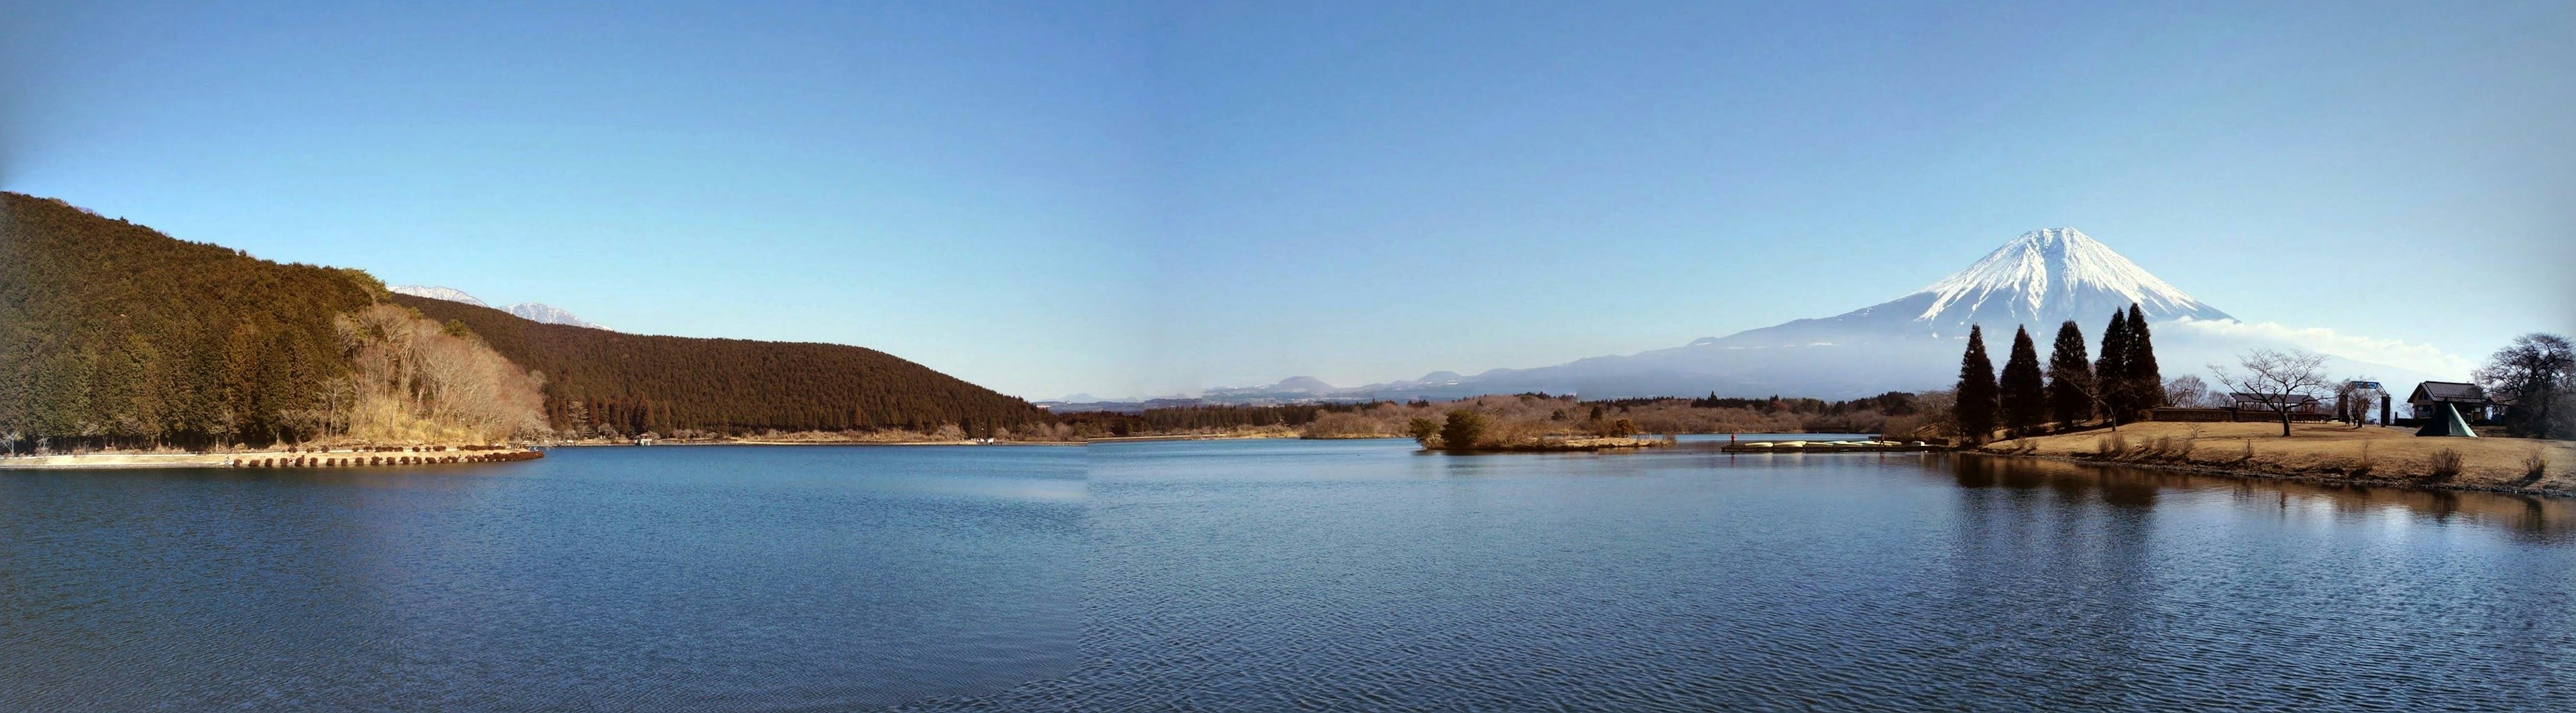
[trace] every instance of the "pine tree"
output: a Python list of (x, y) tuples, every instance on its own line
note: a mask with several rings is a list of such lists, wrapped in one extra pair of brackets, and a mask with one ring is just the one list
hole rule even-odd
[(2094, 377), (2086, 346), (2078, 324), (2071, 319), (2062, 324), (2052, 348), (2048, 372), (2049, 381), (2047, 395), (2052, 417), (2064, 426), (2072, 426), (2093, 416), (2093, 401), (2087, 393)]
[(2043, 376), (2033, 341), (2025, 328), (2017, 328), (2015, 338), (2006, 364), (2001, 373), (1998, 389), (1998, 399), (2004, 423), (2016, 437), (2028, 434), (2045, 420), (2048, 410)]
[(1962, 433), (1970, 442), (1981, 442), (1991, 435), (1997, 419), (1997, 383), (1994, 369), (1983, 343), (1980, 327), (1972, 325), (1960, 372), (1954, 415)]
[(2127, 360), (2131, 353), (2131, 332), (2124, 312), (2115, 310), (2103, 335), (2099, 358), (2093, 372), (2103, 409), (2101, 415), (2119, 422), (2128, 421), (2131, 381)]
[(2142, 411), (2166, 405), (2163, 384), (2152, 346), (2151, 334), (2140, 307), (2134, 302), (2128, 310), (2127, 321), (2130, 333), (2130, 352), (2125, 363), (2132, 381), (2131, 396), (2133, 411)]

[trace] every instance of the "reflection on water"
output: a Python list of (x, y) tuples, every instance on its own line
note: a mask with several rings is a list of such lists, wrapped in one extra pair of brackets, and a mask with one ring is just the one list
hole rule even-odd
[(696, 448), (564, 449), (541, 461), (417, 470), (0, 472), (0, 710), (268, 707), (343, 709), (616, 709), (851, 708), (990, 689), (1070, 669), (1077, 649), (1083, 479), (1081, 454), (1073, 449)]
[(2576, 546), (2566, 541), (2564, 504), (2501, 496), (2345, 489), (2028, 461), (1903, 454), (1723, 454), (1720, 438), (1635, 454), (1423, 455), (1404, 441), (1126, 444), (1092, 449), (1084, 665), (1069, 676), (1030, 683), (995, 696), (917, 701), (913, 710), (1395, 709), (1400, 710), (1851, 710), (2576, 709)]
[(1421, 709), (1425, 710), (2576, 709), (2576, 553), (2567, 501), (2505, 495), (2326, 486), (1993, 457), (1910, 454), (1723, 454), (1721, 439), (1692, 439), (1677, 447), (1619, 454), (1427, 455), (1404, 441), (1135, 443), (1076, 449), (659, 448), (582, 451), (471, 472), (0, 473), (0, 709), (262, 706), (341, 708), (854, 708), (903, 703), (908, 710)]
[(1963, 489), (2049, 490), (2063, 498), (2096, 498), (2109, 506), (2152, 508), (2161, 493), (2171, 492), (2176, 497), (2221, 497), (2255, 511), (2268, 506), (2285, 518), (2328, 517), (2359, 521), (2393, 518), (2417, 519), (2430, 524), (2465, 524), (2536, 542), (2565, 543), (2576, 537), (2576, 499), (2497, 493), (2376, 487), (2198, 474), (2178, 471), (1971, 454), (1935, 458)]

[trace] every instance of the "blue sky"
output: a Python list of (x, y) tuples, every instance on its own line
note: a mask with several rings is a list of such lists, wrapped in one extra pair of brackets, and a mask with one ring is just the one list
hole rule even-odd
[(145, 4), (9, 9), (21, 22), (0, 31), (0, 183), (274, 259), (364, 267), (390, 282), (452, 285), (496, 302), (542, 301), (629, 331), (850, 343), (879, 348), (1023, 397), (1168, 393), (1311, 374), (1340, 385), (1631, 352), (1878, 303), (1934, 281), (2026, 229), (2075, 225), (2200, 299), (2247, 319), (2481, 357), (2517, 332), (2576, 326), (2576, 81), (2576, 7), (2565, 3), (2241, 8), (1763, 4), (894, 4), (351, 6), (335, 4), (213, 10)]

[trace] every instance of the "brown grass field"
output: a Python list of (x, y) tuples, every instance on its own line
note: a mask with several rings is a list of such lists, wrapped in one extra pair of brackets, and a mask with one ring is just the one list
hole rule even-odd
[[(2107, 429), (1993, 442), (1981, 448), (1986, 452), (2342, 482), (2567, 495), (2576, 495), (2576, 442), (2505, 438), (2453, 438), (2415, 437), (2411, 429), (2324, 424), (2296, 424), (2290, 437), (2281, 437), (2279, 423), (2203, 423), (2149, 422), (2123, 425), (2116, 434)], [(2443, 467), (2446, 451), (2458, 454), (2457, 468)]]

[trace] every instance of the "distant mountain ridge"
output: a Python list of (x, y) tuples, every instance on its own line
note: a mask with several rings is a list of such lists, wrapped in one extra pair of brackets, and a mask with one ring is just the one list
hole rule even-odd
[[(586, 321), (563, 309), (540, 303), (522, 302), (498, 309), (535, 322), (608, 330), (606, 326)], [(397, 285), (386, 288), (392, 293), (461, 303), (479, 307), (492, 307), (486, 302), (460, 290), (443, 286)]]
[[(2024, 232), (1963, 269), (1896, 299), (1829, 317), (1804, 319), (1630, 355), (1593, 357), (1548, 367), (1491, 370), (1468, 377), (1442, 370), (1417, 379), (1318, 392), (1312, 379), (1302, 377), (1273, 385), (1209, 390), (1204, 400), (1221, 404), (1313, 400), (1393, 400), (1539, 391), (1601, 398), (1714, 394), (1742, 397), (1780, 395), (1850, 399), (1884, 392), (1948, 388), (1955, 380), (1962, 343), (1971, 325), (1983, 325), (1990, 352), (2006, 349), (2016, 326), (2026, 327), (2044, 345), (2061, 322), (2074, 320), (2095, 344), (2113, 312), (2137, 304), (2151, 323), (2234, 321), (2231, 315), (2196, 299), (2072, 226)], [(2208, 330), (2169, 330), (2155, 335), (2167, 375), (2203, 372), (2203, 363), (2232, 362), (2233, 353), (2254, 343), (2221, 339)], [(2406, 370), (2348, 362), (2345, 366), (2395, 378)]]

